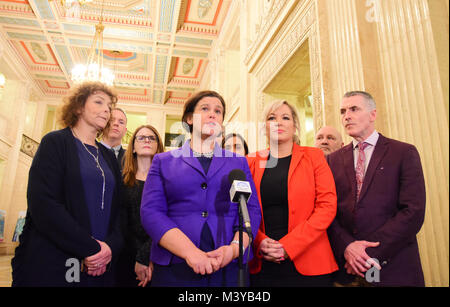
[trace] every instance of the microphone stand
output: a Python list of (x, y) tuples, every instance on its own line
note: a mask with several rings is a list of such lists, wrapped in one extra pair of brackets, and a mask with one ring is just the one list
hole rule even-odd
[(239, 265), (238, 286), (239, 287), (245, 287), (245, 276), (243, 264), (243, 219), (242, 215), (241, 206), (239, 206), (239, 256), (238, 261)]
[[(239, 214), (239, 256), (238, 260), (239, 268), (238, 283), (238, 287), (245, 287), (247, 286), (246, 281), (246, 273), (245, 275), (246, 270), (243, 263), (244, 250), (243, 249), (243, 230), (244, 232), (243, 223), (243, 217), (241, 204), (244, 200), (245, 203), (245, 198), (242, 194), (240, 197)], [(248, 265), (247, 263), (246, 266)]]

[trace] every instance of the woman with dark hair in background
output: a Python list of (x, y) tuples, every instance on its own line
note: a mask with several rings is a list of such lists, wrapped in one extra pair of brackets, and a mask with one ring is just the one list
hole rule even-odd
[(125, 247), (120, 257), (120, 266), (118, 286), (140, 286), (145, 287), (151, 280), (153, 265), (150, 261), (150, 251), (151, 239), (141, 225), (140, 210), (143, 189), (153, 158), (155, 154), (164, 152), (162, 141), (158, 132), (152, 125), (142, 125), (136, 129), (131, 138), (124, 156), (122, 177), (123, 175), (123, 213)]
[(245, 140), (240, 134), (234, 133), (230, 133), (225, 136), (222, 140), (221, 147), (227, 150), (234, 152), (243, 156), (245, 156), (249, 153), (248, 146)]
[(117, 96), (111, 89), (99, 82), (87, 82), (76, 87), (64, 101), (61, 113), (61, 122), (66, 128), (48, 133), (42, 139), (31, 166), (29, 174), (27, 195), (28, 205), (26, 220), (12, 263), (13, 286), (112, 286), (114, 282), (110, 263), (122, 246), (119, 216), (120, 198), (120, 171), (112, 153), (96, 141), (96, 137), (106, 126), (110, 118), (111, 110), (117, 102)]

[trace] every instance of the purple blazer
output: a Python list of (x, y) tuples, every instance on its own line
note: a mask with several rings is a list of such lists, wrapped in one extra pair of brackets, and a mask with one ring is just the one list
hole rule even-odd
[(424, 178), (419, 153), (413, 145), (386, 138), (380, 134), (365, 175), (359, 201), (356, 201), (356, 184), (352, 143), (326, 157), (335, 179), (337, 198), (337, 216), (328, 231), (335, 256), (341, 269), (340, 276), (345, 278), (349, 276), (343, 267), (345, 263), (344, 252), (347, 245), (356, 240), (363, 240), (381, 243), (378, 247), (365, 249), (369, 256), (377, 259), (382, 267), (379, 277), (379, 282), (373, 282), (377, 286), (424, 286), (424, 280), (416, 237), (424, 221), (426, 199)]
[[(251, 222), (253, 237), (257, 234), (261, 218), (260, 207), (254, 183), (245, 157), (237, 155), (222, 149), (216, 144), (214, 151), (214, 156), (207, 174), (205, 174), (203, 169), (197, 158), (193, 154), (187, 141), (182, 148), (155, 155), (144, 188), (141, 205), (141, 219), (143, 227), (152, 239), (151, 254), (151, 261), (160, 265), (183, 262), (184, 260), (172, 254), (158, 244), (162, 236), (170, 229), (179, 228), (199, 248), (202, 226), (207, 223), (211, 231), (215, 244), (215, 248), (230, 244), (239, 225), (238, 204), (230, 202), (229, 192), (231, 185), (228, 180), (228, 174), (234, 169), (244, 170), (253, 192), (248, 201), (248, 210)], [(247, 254), (244, 258), (245, 262)]]

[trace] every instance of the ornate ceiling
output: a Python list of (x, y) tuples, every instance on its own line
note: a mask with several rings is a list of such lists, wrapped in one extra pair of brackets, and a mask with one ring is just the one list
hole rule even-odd
[(104, 0), (98, 0), (82, 5), (73, 0), (66, 0), (63, 6), (60, 0), (0, 0), (0, 30), (19, 56), (37, 85), (46, 96), (60, 96), (66, 94), (71, 85), (70, 74), (73, 65), (86, 61), (103, 5), (104, 43), (104, 64), (116, 73), (115, 86), (119, 95), (119, 102), (147, 105), (152, 104), (180, 105), (198, 88), (208, 62), (209, 53), (214, 41), (218, 36), (229, 7), (232, 0)]

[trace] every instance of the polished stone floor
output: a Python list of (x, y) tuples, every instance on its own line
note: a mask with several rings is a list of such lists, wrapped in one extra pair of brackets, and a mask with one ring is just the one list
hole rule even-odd
[(11, 283), (11, 259), (14, 255), (0, 255), (0, 287), (10, 287)]

